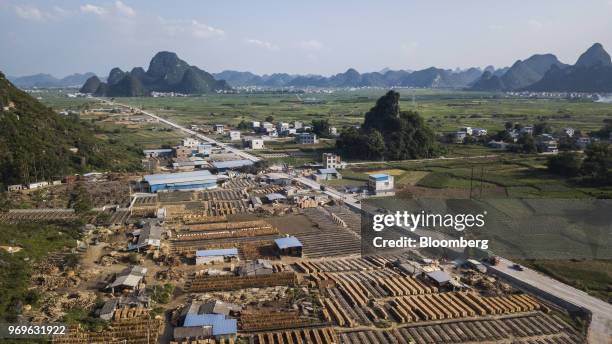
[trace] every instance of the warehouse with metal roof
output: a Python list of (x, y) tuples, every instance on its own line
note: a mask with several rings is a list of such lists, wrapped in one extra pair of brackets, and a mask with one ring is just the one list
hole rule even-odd
[(144, 175), (144, 183), (146, 188), (151, 192), (159, 192), (185, 190), (199, 190), (216, 188), (218, 180), (225, 178), (225, 176), (213, 175), (207, 170), (201, 170), (197, 171), (165, 174)]

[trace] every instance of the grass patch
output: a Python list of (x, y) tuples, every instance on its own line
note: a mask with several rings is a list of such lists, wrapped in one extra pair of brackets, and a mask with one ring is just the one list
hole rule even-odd
[(521, 264), (542, 272), (566, 284), (568, 284), (584, 291), (609, 303), (612, 303), (612, 260), (523, 260)]

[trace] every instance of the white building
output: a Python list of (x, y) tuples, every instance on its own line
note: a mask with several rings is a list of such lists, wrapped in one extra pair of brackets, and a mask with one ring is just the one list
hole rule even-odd
[(466, 134), (471, 136), (473, 132), (473, 131), (471, 127), (464, 127), (459, 130), (460, 131), (462, 131), (466, 133)]
[(249, 148), (255, 150), (263, 149), (264, 147), (264, 140), (261, 138), (250, 137), (246, 137), (244, 138), (243, 139), (243, 145), (244, 147)]
[(258, 121), (253, 121), (252, 124), (252, 128), (256, 129), (260, 127), (261, 125), (262, 124)]
[(43, 182), (30, 183), (28, 186), (28, 189), (37, 189), (45, 187), (49, 185), (49, 183), (45, 181)]
[(182, 139), (182, 146), (187, 147), (193, 148), (197, 147), (200, 143), (199, 140), (190, 137)]
[(301, 144), (315, 144), (318, 142), (316, 134), (312, 133), (300, 133), (296, 134), (296, 143)]
[(472, 136), (486, 136), (488, 132), (487, 129), (481, 128), (472, 128)]
[(230, 140), (233, 141), (239, 141), (241, 139), (241, 135), (240, 131), (230, 131), (229, 134)]
[(215, 124), (214, 127), (214, 131), (217, 133), (223, 133), (224, 131), (224, 125), (222, 124)]
[(290, 126), (289, 123), (283, 122), (278, 122), (276, 128), (279, 133), (281, 133), (286, 130), (289, 129)]
[(329, 134), (332, 136), (337, 136), (338, 132), (336, 127), (329, 127)]
[(301, 129), (303, 127), (303, 123), (300, 121), (295, 121), (293, 127), (296, 129)]
[(325, 169), (332, 169), (341, 168), (341, 158), (339, 155), (332, 153), (323, 153), (322, 158), (323, 165)]
[(386, 174), (371, 174), (368, 179), (368, 188), (373, 195), (378, 196), (391, 196), (395, 194), (394, 185), (394, 177), (390, 175)]
[(14, 184), (16, 185), (9, 185), (7, 188), (8, 191), (11, 192), (16, 192), (20, 191), (24, 189), (23, 185), (19, 184)]

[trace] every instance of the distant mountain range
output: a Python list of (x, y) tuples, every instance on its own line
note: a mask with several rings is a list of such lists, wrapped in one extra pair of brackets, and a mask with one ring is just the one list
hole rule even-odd
[(90, 93), (101, 96), (145, 96), (154, 91), (161, 92), (176, 92), (188, 94), (199, 94), (231, 89), (231, 87), (257, 86), (266, 87), (337, 87), (341, 88), (354, 87), (383, 87), (454, 88), (478, 91), (533, 91), (612, 92), (612, 65), (609, 55), (600, 43), (595, 43), (572, 65), (562, 63), (554, 54), (536, 54), (524, 60), (518, 60), (510, 67), (496, 69), (492, 66), (462, 70), (441, 69), (434, 67), (416, 71), (384, 69), (378, 72), (360, 73), (352, 67), (344, 72), (327, 77), (319, 75), (300, 75), (281, 73), (259, 75), (246, 71), (227, 70), (219, 73), (210, 74), (180, 59), (174, 52), (159, 52), (152, 59), (147, 71), (138, 66), (127, 73), (118, 68), (112, 68), (105, 82), (91, 73), (72, 75), (59, 80), (48, 74), (40, 74), (10, 79), (18, 86), (23, 88), (40, 87), (64, 87), (82, 84), (81, 92)]
[(242, 72), (229, 70), (214, 74), (215, 78), (227, 81), (232, 87), (251, 86), (284, 87), (413, 87), (436, 88), (462, 88), (467, 87), (482, 75), (482, 69), (472, 68), (466, 70), (456, 71), (432, 67), (418, 71), (399, 70), (395, 71), (386, 69), (380, 72), (360, 73), (352, 68), (343, 73), (336, 74), (329, 77), (318, 75), (295, 75), (285, 74), (257, 75), (250, 72)]
[(76, 73), (59, 79), (49, 74), (42, 74), (42, 73), (33, 75), (18, 77), (8, 77), (9, 80), (16, 86), (20, 88), (50, 88), (73, 87), (82, 85), (87, 79), (95, 75), (96, 74), (90, 72), (82, 74)]
[(552, 66), (539, 81), (525, 88), (526, 90), (535, 91), (553, 91), (576, 92), (612, 92), (612, 64), (610, 56), (604, 49), (601, 44), (596, 43), (584, 53), (579, 58), (575, 64), (566, 68), (561, 68), (558, 66)]
[(110, 72), (106, 82), (102, 82), (97, 76), (91, 76), (81, 87), (80, 92), (94, 94), (99, 96), (120, 97), (149, 96), (152, 92), (176, 92), (186, 94), (200, 94), (232, 89), (224, 80), (217, 80), (210, 74), (179, 59), (175, 53), (163, 51), (156, 54), (151, 60), (147, 72), (141, 67), (134, 67), (130, 72), (125, 72), (118, 68), (113, 68)]
[(523, 61), (519, 60), (511, 67), (501, 75), (495, 75), (488, 70), (472, 85), (471, 90), (490, 91), (505, 91), (570, 92), (612, 92), (612, 65), (610, 56), (599, 42), (595, 44), (582, 54), (573, 66), (562, 63), (553, 54), (534, 55)]

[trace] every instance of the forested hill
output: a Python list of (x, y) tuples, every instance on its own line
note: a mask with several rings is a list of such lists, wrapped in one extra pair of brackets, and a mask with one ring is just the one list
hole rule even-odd
[[(137, 168), (139, 163), (138, 154), (135, 150), (131, 151), (124, 147), (110, 146), (107, 142), (97, 139), (94, 135), (94, 128), (89, 127), (75, 117), (61, 116), (9, 82), (4, 74), (0, 73), (0, 188), (12, 184), (58, 179), (67, 174), (97, 170), (131, 170)], [(71, 147), (79, 150), (75, 153), (71, 151)]]

